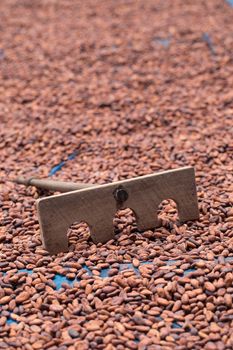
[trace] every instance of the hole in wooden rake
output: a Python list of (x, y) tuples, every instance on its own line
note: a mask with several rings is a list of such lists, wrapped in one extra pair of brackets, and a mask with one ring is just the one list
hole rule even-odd
[(69, 228), (67, 232), (68, 239), (69, 245), (69, 250), (74, 250), (83, 249), (83, 244), (87, 243), (87, 242), (90, 238), (90, 229), (87, 223), (85, 222), (74, 222)]
[(137, 229), (136, 217), (133, 211), (129, 208), (125, 208), (125, 209), (117, 211), (115, 217), (114, 216), (113, 221), (114, 229), (116, 234), (127, 234), (134, 233)]
[(161, 202), (158, 208), (158, 217), (160, 226), (168, 228), (172, 228), (173, 224), (179, 225), (179, 221), (178, 210), (177, 205), (175, 201), (171, 199), (166, 199)]

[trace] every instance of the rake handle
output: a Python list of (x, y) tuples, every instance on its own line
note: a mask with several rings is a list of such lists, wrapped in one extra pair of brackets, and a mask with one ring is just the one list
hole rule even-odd
[(67, 182), (50, 180), (45, 179), (29, 178), (20, 177), (15, 179), (12, 181), (18, 184), (22, 184), (26, 186), (34, 186), (37, 188), (49, 190), (51, 191), (68, 192), (77, 190), (92, 187), (96, 185), (92, 184), (76, 183), (71, 182)]

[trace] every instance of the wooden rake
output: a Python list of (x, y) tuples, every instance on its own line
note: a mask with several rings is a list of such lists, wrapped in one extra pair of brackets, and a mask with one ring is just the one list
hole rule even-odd
[(195, 220), (199, 218), (194, 168), (192, 167), (184, 167), (175, 170), (171, 170), (102, 185), (63, 182), (57, 181), (38, 179), (33, 178), (29, 179), (19, 178), (13, 181), (20, 184), (31, 185), (40, 188), (54, 191), (67, 192), (62, 194), (54, 195), (37, 200), (37, 206), (42, 239), (45, 248), (52, 254), (54, 254), (68, 250), (68, 244), (67, 231), (73, 222), (84, 221), (89, 225), (92, 240), (96, 243), (100, 242), (104, 243), (114, 238), (113, 218), (117, 210), (121, 209), (130, 208), (134, 212), (139, 230), (145, 230), (160, 226), (156, 212), (159, 205), (164, 199), (171, 199), (176, 202), (180, 221), (183, 222), (191, 220)]

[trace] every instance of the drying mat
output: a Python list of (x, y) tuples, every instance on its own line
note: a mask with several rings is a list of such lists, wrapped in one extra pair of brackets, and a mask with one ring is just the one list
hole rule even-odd
[[(0, 323), (0, 349), (47, 349), (52, 350), (119, 349), (228, 349), (232, 349), (233, 310), (232, 306), (233, 282), (232, 136), (233, 94), (232, 36), (233, 10), (228, 2), (222, 0), (202, 1), (104, 1), (27, 1), (3, 0), (0, 5), (1, 48), (0, 53), (1, 86), (0, 103), (0, 168), (1, 174), (0, 295), (1, 310)], [(50, 256), (42, 249), (34, 204), (39, 195), (35, 189), (20, 187), (5, 181), (6, 177), (25, 175), (84, 182), (105, 183), (186, 165), (196, 166), (200, 214), (200, 221), (180, 225), (173, 201), (166, 201), (161, 204), (160, 211), (162, 226), (156, 230), (139, 233), (132, 213), (128, 208), (115, 216), (116, 239), (104, 245), (95, 245), (90, 241), (87, 225), (74, 224), (69, 232), (70, 248), (68, 253)]]

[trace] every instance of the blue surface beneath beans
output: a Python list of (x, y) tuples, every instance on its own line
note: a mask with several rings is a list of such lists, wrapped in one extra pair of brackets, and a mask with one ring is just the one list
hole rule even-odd
[[(56, 286), (57, 291), (61, 289), (63, 284), (64, 283), (69, 285), (72, 287), (75, 282), (79, 282), (81, 280), (77, 278), (76, 278), (72, 280), (60, 274), (56, 274), (53, 280)], [(119, 273), (125, 270), (129, 270), (130, 269), (134, 270), (134, 271), (136, 275), (140, 275), (140, 272), (138, 268), (134, 267), (132, 263), (128, 263), (126, 264), (120, 264), (120, 266)], [(103, 268), (100, 272), (100, 277), (103, 278), (109, 278), (108, 273), (110, 269), (111, 268)], [(183, 276), (185, 276), (189, 274), (190, 273), (195, 271), (195, 268), (192, 268), (185, 270)], [(83, 267), (86, 271), (88, 275), (92, 276), (92, 272), (91, 270), (88, 266), (84, 265)], [(18, 270), (19, 273), (25, 272), (29, 274), (29, 275), (33, 273), (33, 270), (23, 269)], [(10, 316), (7, 321), (7, 324), (17, 323), (17, 321), (13, 320)], [(171, 260), (173, 259), (166, 261), (167, 266), (168, 265), (172, 265), (178, 260)], [(172, 327), (175, 328), (181, 328), (181, 327), (178, 322), (174, 322)], [(140, 266), (153, 263), (150, 261), (145, 261), (140, 263)], [(227, 260), (225, 261), (233, 261), (233, 257), (229, 257), (225, 259)]]

